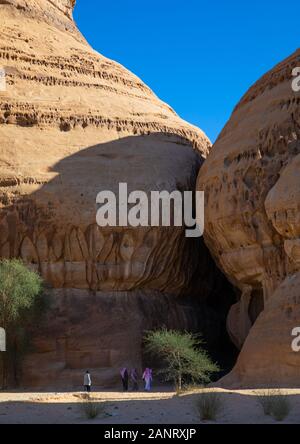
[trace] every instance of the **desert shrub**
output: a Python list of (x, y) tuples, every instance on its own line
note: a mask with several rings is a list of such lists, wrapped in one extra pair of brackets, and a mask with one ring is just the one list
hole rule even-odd
[(282, 421), (290, 414), (291, 408), (290, 402), (288, 396), (283, 393), (279, 390), (269, 390), (262, 393), (257, 396), (257, 398), (263, 409), (265, 415), (273, 417), (276, 421)]
[(277, 397), (275, 402), (272, 408), (272, 414), (273, 418), (277, 421), (283, 421), (290, 414), (291, 408), (290, 402), (288, 397), (284, 395), (282, 395)]
[(201, 348), (202, 341), (199, 337), (187, 332), (183, 333), (170, 330), (163, 329), (158, 331), (148, 332), (145, 338), (146, 350), (150, 353), (159, 357), (162, 363), (162, 368), (157, 372), (163, 375), (166, 381), (173, 380), (179, 394), (182, 390), (184, 382), (203, 383), (209, 383), (211, 374), (219, 370), (218, 366), (212, 362), (206, 351)]
[(86, 418), (91, 420), (96, 419), (100, 415), (105, 413), (105, 410), (104, 403), (94, 401), (89, 397), (85, 398), (84, 397), (83, 403), (82, 401), (81, 408), (83, 413)]
[(267, 391), (262, 393), (258, 395), (257, 394), (257, 399), (261, 406), (265, 415), (267, 416), (271, 416), (272, 410), (272, 405), (274, 400), (275, 392), (270, 390)]
[(218, 393), (214, 392), (202, 392), (197, 399), (196, 404), (197, 410), (202, 421), (216, 421), (218, 414), (222, 411), (223, 407), (223, 402), (221, 397)]

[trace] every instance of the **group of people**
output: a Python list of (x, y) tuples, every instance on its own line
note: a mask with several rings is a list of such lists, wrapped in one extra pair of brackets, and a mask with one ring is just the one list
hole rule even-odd
[[(125, 392), (129, 391), (129, 385), (131, 381), (131, 387), (132, 391), (139, 391), (139, 377), (138, 372), (136, 368), (133, 369), (129, 372), (127, 368), (123, 367), (120, 372), (122, 383), (124, 393)], [(146, 368), (143, 374), (142, 378), (144, 382), (145, 387), (145, 391), (151, 391), (152, 384), (153, 378), (152, 373), (152, 369)], [(92, 379), (89, 370), (87, 370), (84, 376), (84, 389), (87, 393), (91, 392), (92, 383)]]
[[(130, 375), (128, 369), (124, 367), (125, 368), (122, 368), (120, 372), (123, 388), (123, 389), (126, 393), (129, 389), (129, 382), (131, 382), (132, 390), (133, 391), (138, 391), (139, 389), (139, 378), (137, 369), (135, 368), (130, 371)], [(151, 391), (152, 382), (153, 378), (152, 373), (152, 369), (148, 368), (146, 368), (143, 374), (142, 378), (144, 382), (145, 387), (145, 391)]]

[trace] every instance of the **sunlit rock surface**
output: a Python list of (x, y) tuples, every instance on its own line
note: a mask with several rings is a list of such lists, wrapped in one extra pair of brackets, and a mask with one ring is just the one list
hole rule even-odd
[(239, 301), (232, 307), (228, 317), (227, 328), (232, 339), (240, 349), (245, 344), (239, 361), (232, 375), (225, 379), (224, 383), (249, 385), (266, 384), (268, 379), (279, 385), (299, 383), (294, 369), (300, 365), (300, 355), (291, 351), (291, 328), (300, 324), (298, 301), (294, 298), (295, 282), (290, 278), (300, 270), (299, 162), (300, 148), (300, 93), (292, 89), (293, 69), (300, 64), (300, 50), (278, 65), (255, 84), (241, 100), (214, 146), (200, 173), (197, 187), (206, 192), (206, 222), (205, 241), (220, 267), (231, 281), (242, 292)]
[(156, 191), (195, 190), (198, 171), (209, 151), (210, 143), (202, 131), (184, 122), (137, 77), (120, 65), (98, 54), (90, 47), (77, 29), (72, 17), (73, 1), (23, 0), (0, 0), (0, 67), (5, 69), (7, 89), (0, 94), (0, 254), (2, 258), (20, 257), (41, 273), (47, 285), (51, 304), (45, 322), (33, 327), (34, 351), (25, 359), (22, 376), (27, 385), (45, 386), (50, 385), (74, 386), (82, 384), (82, 372), (88, 367), (94, 372), (98, 384), (108, 384), (117, 377), (120, 365), (142, 366), (141, 339), (143, 330), (164, 325), (198, 331), (206, 323), (206, 330), (217, 336), (218, 322), (205, 319), (193, 304), (204, 303), (212, 296), (216, 302), (224, 279), (217, 270), (201, 241), (186, 239), (182, 228), (99, 228), (96, 224), (96, 195), (103, 190), (117, 191), (119, 182), (127, 182), (129, 190)]

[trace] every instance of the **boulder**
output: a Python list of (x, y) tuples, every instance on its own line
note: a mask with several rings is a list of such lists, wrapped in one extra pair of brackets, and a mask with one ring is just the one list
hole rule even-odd
[[(205, 191), (206, 216), (205, 241), (217, 263), (229, 279), (241, 292), (235, 306), (230, 311), (227, 324), (230, 335), (236, 345), (240, 348), (244, 347), (236, 370), (226, 381), (233, 382), (236, 374), (242, 372), (243, 385), (255, 384), (273, 378), (279, 384), (289, 384), (295, 382), (295, 372), (290, 363), (298, 361), (298, 357), (284, 359), (292, 354), (289, 328), (293, 327), (284, 313), (279, 313), (288, 302), (288, 285), (291, 276), (299, 271), (299, 213), (300, 99), (300, 94), (295, 87), (294, 68), (300, 65), (300, 49), (265, 75), (243, 97), (220, 135), (200, 172), (197, 188)], [(297, 314), (297, 300), (292, 307), (294, 328), (300, 323), (300, 318)], [(273, 306), (272, 299), (281, 300), (281, 304)], [(280, 361), (278, 370), (274, 364)], [(275, 346), (279, 340), (281, 345)]]

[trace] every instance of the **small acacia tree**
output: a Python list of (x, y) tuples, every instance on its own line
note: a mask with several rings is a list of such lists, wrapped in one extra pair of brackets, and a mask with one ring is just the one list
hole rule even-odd
[(198, 383), (206, 383), (210, 382), (210, 377), (212, 373), (219, 371), (219, 367), (213, 363), (206, 352), (201, 347), (202, 341), (199, 337), (187, 332), (183, 333), (171, 330), (163, 329), (158, 331), (148, 332), (145, 337), (146, 351), (157, 356), (163, 360), (164, 367), (158, 373), (163, 374), (166, 380), (173, 380), (177, 388), (181, 390), (185, 379), (191, 380)]
[[(25, 342), (24, 326), (35, 310), (42, 288), (42, 280), (38, 274), (29, 270), (20, 260), (15, 259), (11, 260), (4, 260), (0, 261), (0, 327), (5, 328), (7, 339), (7, 353), (1, 353), (2, 357), (2, 384), (5, 388), (7, 380), (8, 356), (13, 356), (13, 360), (16, 361), (17, 357), (18, 342)], [(15, 367), (14, 371), (16, 375)]]

